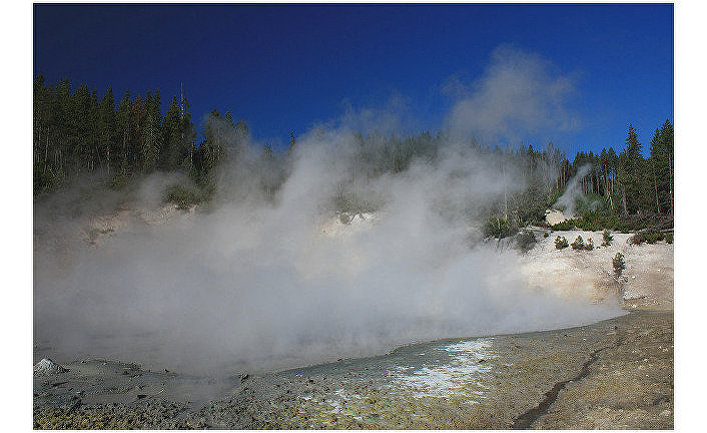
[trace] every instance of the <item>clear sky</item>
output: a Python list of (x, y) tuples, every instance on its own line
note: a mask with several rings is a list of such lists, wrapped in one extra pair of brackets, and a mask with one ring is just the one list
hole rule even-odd
[(673, 116), (673, 4), (516, 5), (175, 5), (44, 5), (34, 5), (34, 74), (43, 74), (50, 83), (67, 76), (74, 86), (85, 83), (102, 93), (111, 83), (117, 100), (129, 89), (133, 95), (157, 88), (162, 94), (164, 109), (182, 82), (198, 131), (204, 115), (214, 108), (246, 120), (255, 139), (278, 146), (286, 144), (290, 130), (300, 135), (316, 124), (341, 117), (349, 107), (354, 110), (403, 106), (405, 133), (441, 129), (459, 100), (457, 86), (472, 92), (484, 87), (482, 78), (491, 74), (493, 53), (505, 45), (540, 60), (551, 84), (568, 81), (569, 90), (562, 96), (562, 113), (571, 113), (572, 126), (556, 131), (549, 124), (523, 135), (524, 142), (542, 146), (550, 139), (572, 157), (577, 150), (600, 151), (602, 147), (623, 148), (629, 122), (634, 124), (647, 151), (654, 129)]

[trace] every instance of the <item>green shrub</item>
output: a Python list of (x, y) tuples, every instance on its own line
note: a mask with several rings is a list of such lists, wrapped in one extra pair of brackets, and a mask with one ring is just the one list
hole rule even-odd
[(119, 191), (123, 189), (127, 186), (128, 182), (128, 176), (120, 174), (116, 174), (116, 175), (108, 179), (108, 188)]
[(673, 233), (669, 232), (665, 234), (665, 239), (667, 244), (673, 244), (674, 238), (674, 237)]
[(630, 237), (628, 241), (630, 245), (640, 245), (646, 241), (645, 233), (643, 232), (638, 232), (636, 233)]
[(562, 222), (551, 226), (552, 230), (560, 231), (564, 231), (573, 230), (575, 227), (575, 220), (573, 219), (569, 219)]
[(575, 226), (576, 228), (588, 231), (599, 231), (602, 227), (602, 223), (595, 220), (589, 220), (582, 218), (578, 218), (580, 219), (575, 220)]
[(607, 214), (610, 210), (607, 205), (605, 198), (600, 195), (589, 193), (590, 194), (585, 194), (579, 197), (575, 200), (575, 210), (578, 214), (583, 215), (590, 213), (590, 214), (601, 215)]
[(643, 230), (636, 233), (628, 240), (631, 245), (641, 245), (642, 243), (655, 244), (657, 241), (665, 239), (664, 238), (663, 232), (652, 229), (647, 230)]
[(605, 247), (611, 246), (612, 240), (613, 242), (613, 237), (608, 229), (604, 229), (603, 234), (603, 240), (601, 246), (607, 246)]
[(488, 238), (488, 236), (500, 239), (510, 236), (515, 234), (519, 229), (504, 219), (493, 217), (489, 219), (484, 227), (484, 233)]
[(581, 250), (585, 249), (585, 244), (580, 234), (571, 245), (572, 249), (575, 250)]
[(614, 268), (614, 275), (616, 276), (617, 280), (621, 275), (623, 271), (626, 267), (624, 259), (624, 255), (619, 252), (618, 252), (612, 260), (613, 270)]
[(569, 246), (569, 244), (567, 240), (564, 236), (557, 236), (555, 240), (555, 244), (556, 248), (557, 249), (561, 250)]
[(204, 193), (197, 188), (186, 186), (182, 184), (172, 184), (166, 189), (165, 196), (165, 202), (176, 204), (178, 208), (183, 210), (191, 208), (192, 206), (200, 204), (204, 199)]
[(532, 249), (535, 245), (537, 241), (535, 235), (532, 231), (528, 230), (524, 230), (516, 236), (516, 244), (519, 249), (524, 253), (526, 253)]
[(518, 195), (514, 212), (521, 225), (529, 223), (533, 225), (541, 225), (545, 223), (545, 210), (553, 203), (547, 200), (548, 197), (532, 187), (529, 188), (529, 189)]
[(594, 248), (594, 243), (592, 239), (590, 238), (589, 238), (584, 247), (586, 251), (592, 251)]
[(601, 209), (595, 210), (587, 210), (583, 212), (581, 217), (567, 220), (551, 226), (551, 230), (564, 231), (576, 229), (591, 231), (595, 231), (606, 230), (609, 237), (604, 239), (602, 246), (610, 246), (613, 239), (611, 235), (611, 231), (618, 231), (622, 233), (638, 232), (645, 231), (633, 240), (633, 244), (640, 244), (644, 242), (654, 243), (665, 238), (665, 234), (661, 231), (673, 227), (673, 220), (670, 216), (654, 214), (626, 215), (620, 216), (616, 214), (612, 214), (606, 209)]
[(60, 185), (60, 178), (52, 173), (51, 170), (41, 170), (36, 163), (34, 168), (33, 183), (33, 192), (35, 197), (47, 192), (57, 189)]
[(590, 210), (583, 213), (581, 217), (557, 225), (558, 229), (571, 230), (570, 223), (578, 229), (593, 231), (598, 231), (604, 229), (619, 231), (623, 233), (633, 232), (650, 228), (664, 228), (673, 226), (673, 221), (671, 216), (652, 214), (630, 215), (620, 216), (601, 209), (599, 210)]
[(548, 232), (544, 232), (543, 235), (544, 238), (548, 238), (549, 237), (549, 233)]
[(652, 232), (648, 232), (650, 233), (646, 233), (646, 242), (649, 244), (655, 244), (658, 240), (662, 239), (662, 235), (659, 231), (658, 233)]
[(618, 216), (609, 214), (605, 211), (587, 211), (582, 214), (582, 217), (577, 220), (576, 224), (577, 228), (589, 231), (598, 231), (607, 228), (615, 228), (619, 222)]

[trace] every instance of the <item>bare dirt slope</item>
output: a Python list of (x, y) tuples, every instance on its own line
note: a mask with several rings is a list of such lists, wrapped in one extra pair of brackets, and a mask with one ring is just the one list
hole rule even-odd
[[(546, 239), (540, 230), (536, 234), (539, 243), (529, 252), (520, 258), (523, 273), (529, 285), (550, 288), (567, 297), (585, 297), (598, 302), (616, 296), (619, 287), (613, 276), (612, 258), (619, 252), (625, 256), (626, 268), (623, 273), (623, 283), (625, 307), (634, 309), (645, 308), (653, 310), (672, 310), (673, 302), (673, 263), (674, 245), (661, 242), (651, 245), (630, 245), (628, 241), (632, 234), (612, 233), (614, 239), (610, 246), (602, 246), (602, 232), (594, 232), (574, 230), (570, 231), (552, 232)], [(556, 236), (564, 236), (571, 244), (580, 235), (586, 243), (591, 238), (596, 248), (591, 251), (577, 251), (569, 247), (559, 251), (555, 246)]]

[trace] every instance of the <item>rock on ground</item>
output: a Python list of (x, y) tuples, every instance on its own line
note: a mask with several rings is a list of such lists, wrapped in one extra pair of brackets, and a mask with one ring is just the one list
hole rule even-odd
[(673, 428), (673, 312), (638, 312), (580, 328), (486, 338), (447, 340), (402, 347), (384, 356), (361, 359), (346, 359), (339, 362), (261, 375), (236, 375), (226, 380), (220, 395), (208, 401), (195, 401), (183, 385), (191, 379), (178, 374), (144, 371), (138, 366), (98, 360), (67, 364), (71, 371), (47, 379), (35, 378), (34, 428), (217, 428), (240, 429), (269, 428), (463, 429), (530, 428), (575, 429), (614, 428)]

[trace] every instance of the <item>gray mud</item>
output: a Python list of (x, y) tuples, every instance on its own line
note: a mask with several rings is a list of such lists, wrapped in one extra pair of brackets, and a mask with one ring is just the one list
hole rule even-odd
[(144, 370), (139, 365), (94, 359), (62, 363), (68, 372), (34, 378), (34, 428), (221, 428), (238, 429), (269, 428), (464, 429), (530, 428), (575, 429), (613, 428), (632, 429), (673, 427), (673, 312), (638, 312), (585, 327), (526, 334), (438, 341), (401, 347), (386, 355), (361, 359), (346, 359), (332, 363), (260, 375), (233, 374), (221, 378), (190, 376), (173, 372)]

